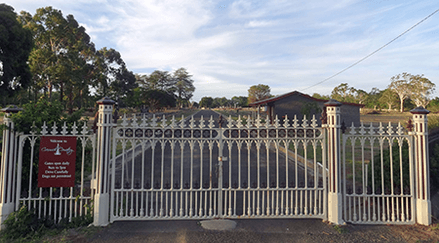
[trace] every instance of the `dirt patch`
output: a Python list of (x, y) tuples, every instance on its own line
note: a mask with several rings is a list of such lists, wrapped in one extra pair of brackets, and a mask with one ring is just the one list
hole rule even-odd
[(391, 232), (396, 235), (402, 238), (408, 242), (438, 242), (439, 240), (439, 224), (437, 223), (431, 226), (417, 225), (411, 225), (391, 226), (390, 228)]

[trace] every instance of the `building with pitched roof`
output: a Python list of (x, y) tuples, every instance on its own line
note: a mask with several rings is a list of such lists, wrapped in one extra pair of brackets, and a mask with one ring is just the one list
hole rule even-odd
[[(311, 120), (314, 114), (318, 124), (321, 125), (321, 114), (325, 106), (323, 105), (329, 100), (318, 99), (308, 95), (295, 91), (288, 93), (284, 94), (249, 104), (251, 106), (261, 108), (272, 122), (277, 116), (281, 123), (282, 123), (286, 115), (291, 120), (296, 116), (300, 123), (305, 116)], [(341, 102), (341, 120), (344, 122), (346, 126), (350, 126), (353, 122), (357, 127), (360, 123), (360, 110), (364, 105), (360, 104)]]

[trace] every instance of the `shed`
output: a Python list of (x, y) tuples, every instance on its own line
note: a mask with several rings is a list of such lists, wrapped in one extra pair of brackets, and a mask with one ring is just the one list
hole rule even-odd
[[(321, 121), (320, 119), (322, 111), (325, 108), (324, 103), (328, 102), (328, 100), (318, 99), (296, 91), (291, 92), (249, 104), (250, 106), (259, 108), (264, 107), (264, 111), (271, 121), (276, 118), (277, 115), (282, 124), (286, 114), (290, 120), (296, 115), (297, 119), (301, 122), (305, 114), (311, 120), (314, 114), (319, 125), (321, 125)], [(357, 127), (360, 123), (360, 109), (365, 105), (359, 104), (342, 102), (341, 111), (341, 120), (349, 127), (353, 122)]]

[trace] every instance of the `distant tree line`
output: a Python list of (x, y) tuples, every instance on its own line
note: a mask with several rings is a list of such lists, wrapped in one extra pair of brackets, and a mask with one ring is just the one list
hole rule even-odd
[(439, 97), (432, 98), (431, 96), (435, 88), (435, 84), (423, 75), (414, 75), (407, 73), (401, 73), (390, 78), (390, 83), (386, 89), (383, 90), (373, 87), (370, 92), (350, 87), (347, 83), (343, 83), (333, 89), (331, 95), (327, 96), (314, 93), (312, 97), (323, 99), (335, 99), (339, 101), (344, 102), (363, 104), (368, 108), (377, 109), (384, 109), (391, 110), (397, 108), (402, 112), (407, 109), (411, 109), (420, 106), (422, 106), (433, 111), (439, 111)]

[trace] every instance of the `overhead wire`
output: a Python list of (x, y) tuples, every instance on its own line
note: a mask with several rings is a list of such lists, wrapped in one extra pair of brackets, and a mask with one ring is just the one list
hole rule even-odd
[(423, 22), (438, 12), (439, 12), (439, 9), (438, 9), (432, 13), (402, 33), (373, 52), (366, 56), (362, 58), (356, 62), (346, 68), (327, 78), (313, 85), (303, 89), (300, 91), (303, 91), (321, 84), (335, 77), (353, 67), (376, 53), (389, 45), (401, 37), (405, 34), (410, 31)]

